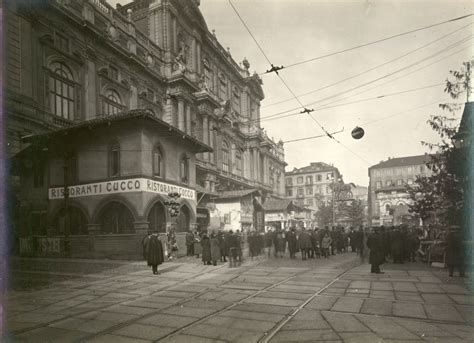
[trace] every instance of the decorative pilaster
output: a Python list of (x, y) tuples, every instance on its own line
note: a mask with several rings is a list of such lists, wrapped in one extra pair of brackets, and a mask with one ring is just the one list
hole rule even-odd
[[(207, 115), (203, 115), (203, 128), (202, 126), (203, 132), (203, 143), (209, 145), (209, 126), (208, 117)], [(207, 161), (209, 161), (209, 153), (205, 152), (207, 153), (204, 153), (204, 159)]]
[(185, 132), (189, 135), (193, 134), (192, 133), (191, 122), (191, 106), (188, 104), (186, 104), (185, 107), (185, 117), (186, 123)]
[(185, 130), (185, 115), (184, 110), (185, 112), (184, 105), (184, 100), (180, 98), (178, 100), (178, 129), (184, 132)]

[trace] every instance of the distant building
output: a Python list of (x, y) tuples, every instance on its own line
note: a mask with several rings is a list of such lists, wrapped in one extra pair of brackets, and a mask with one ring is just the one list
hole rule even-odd
[(370, 225), (396, 225), (404, 223), (415, 223), (419, 222), (408, 211), (408, 206), (411, 202), (405, 186), (412, 185), (417, 176), (428, 176), (432, 173), (426, 165), (430, 159), (430, 155), (419, 155), (414, 156), (394, 158), (390, 158), (375, 165), (370, 167), (368, 171), (370, 180), (368, 192), (369, 222)]
[(284, 230), (294, 226), (304, 227), (307, 228), (311, 227), (312, 219), (312, 212), (310, 209), (297, 205), (294, 200), (286, 199), (270, 199), (263, 205), (265, 212), (265, 226)]
[(295, 168), (291, 171), (285, 173), (285, 186), (286, 198), (294, 200), (299, 206), (306, 206), (310, 208), (316, 209), (322, 204), (329, 204), (332, 200), (332, 189), (331, 184), (335, 183), (342, 182), (342, 176), (337, 168), (323, 162), (313, 162), (308, 166), (300, 168)]

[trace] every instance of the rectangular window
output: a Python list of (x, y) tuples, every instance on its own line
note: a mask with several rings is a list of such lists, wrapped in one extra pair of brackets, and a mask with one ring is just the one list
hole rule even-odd
[(227, 100), (227, 84), (225, 79), (220, 79), (219, 82), (219, 98), (222, 100)]
[(312, 195), (313, 193), (313, 189), (311, 188), (306, 188), (306, 195)]
[(286, 178), (285, 182), (287, 186), (291, 186), (293, 183), (292, 182), (292, 178)]
[(391, 180), (387, 180), (386, 182), (386, 186), (388, 187), (392, 186), (392, 181)]
[(333, 173), (331, 172), (332, 173), (327, 173), (327, 180), (332, 180), (333, 178)]
[(403, 180), (399, 179), (397, 181), (397, 186), (402, 186), (403, 184)]
[(320, 182), (322, 181), (322, 175), (318, 174), (317, 177), (317, 181)]
[(311, 176), (307, 176), (306, 179), (306, 184), (312, 184), (313, 182), (313, 177)]
[(110, 74), (110, 78), (116, 81), (118, 81), (118, 69), (112, 66), (109, 67)]
[(286, 195), (290, 197), (294, 196), (293, 195), (293, 193), (292, 189), (287, 189), (286, 191)]
[(298, 188), (297, 193), (299, 196), (303, 196), (304, 194), (304, 189), (302, 188)]
[(224, 216), (224, 224), (231, 224), (231, 213), (225, 213)]
[(376, 181), (375, 186), (376, 189), (380, 189), (382, 186), (382, 182), (380, 181)]
[(308, 199), (307, 202), (308, 207), (309, 206), (313, 206), (314, 204), (313, 199)]
[(304, 182), (304, 178), (302, 177), (298, 177), (297, 179), (297, 183), (300, 184), (302, 184)]
[(114, 146), (110, 149), (109, 156), (109, 176), (113, 177), (115, 176), (119, 176), (120, 172), (120, 147), (118, 146)]
[(234, 111), (235, 111), (240, 114), (241, 112), (241, 98), (239, 93), (238, 90), (234, 90), (233, 97), (233, 107)]
[(413, 185), (413, 179), (408, 179), (407, 183), (409, 184), (407, 185)]

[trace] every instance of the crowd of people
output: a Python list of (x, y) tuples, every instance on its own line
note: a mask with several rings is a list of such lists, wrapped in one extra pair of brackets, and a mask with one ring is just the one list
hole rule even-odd
[[(216, 265), (220, 262), (229, 262), (229, 267), (237, 267), (242, 263), (243, 255), (243, 248), (246, 242), (250, 259), (260, 256), (283, 258), (288, 250), (289, 259), (295, 259), (299, 253), (302, 260), (317, 258), (327, 258), (337, 253), (350, 252), (357, 252), (363, 259), (366, 246), (369, 250), (369, 262), (371, 266), (371, 273), (382, 273), (380, 266), (389, 261), (396, 263), (403, 263), (407, 261), (415, 261), (417, 255), (420, 251), (420, 242), (427, 239), (426, 230), (410, 228), (406, 226), (377, 227), (364, 229), (362, 226), (357, 229), (338, 226), (330, 228), (326, 226), (322, 229), (316, 228), (292, 227), (285, 230), (273, 228), (268, 229), (264, 232), (251, 231), (247, 233), (236, 230), (225, 231), (221, 230), (204, 231), (189, 231), (186, 235), (187, 256), (194, 256), (201, 259), (204, 265)], [(154, 274), (158, 274), (158, 266), (165, 261), (165, 255), (172, 260), (174, 252), (178, 250), (174, 229), (167, 233), (166, 246), (166, 254), (156, 232), (145, 237), (143, 243), (143, 254), (144, 258), (152, 268)], [(449, 232), (445, 232), (444, 240), (446, 244), (446, 261), (451, 277), (455, 269), (459, 270), (460, 276), (464, 276), (464, 263), (462, 241), (462, 236), (457, 228), (453, 227)]]

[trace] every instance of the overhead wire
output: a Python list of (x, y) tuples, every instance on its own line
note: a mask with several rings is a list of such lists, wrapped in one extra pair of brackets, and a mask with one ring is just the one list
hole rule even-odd
[[(472, 39), (474, 36), (472, 34), (438, 51), (415, 62), (396, 70), (371, 80), (355, 86), (351, 88), (326, 97), (303, 105), (305, 107), (313, 105), (339, 96), (353, 91), (389, 77), (399, 73), (412, 67), (420, 64), (430, 59), (439, 55)], [(261, 117), (260, 119), (256, 119), (253, 121), (263, 121), (268, 118), (272, 118), (282, 114), (285, 114), (296, 110), (300, 107), (296, 107), (270, 115)]]
[[(310, 91), (303, 93), (298, 95), (299, 97), (309, 95), (326, 89), (334, 86), (348, 81), (363, 75), (377, 69), (392, 63), (403, 58), (421, 50), (446, 38), (474, 24), (474, 22), (470, 22), (469, 24), (465, 25), (438, 38), (434, 40), (422, 45), (415, 49), (409, 51), (390, 60), (372, 67), (363, 71), (346, 78), (337, 81)], [(294, 100), (294, 97), (268, 104), (266, 104), (260, 108), (265, 108), (273, 106), (279, 104)]]
[[(309, 116), (321, 129), (328, 137), (339, 144), (344, 147), (349, 151), (362, 160), (369, 164), (371, 163), (347, 147), (331, 135), (318, 120), (311, 115), (311, 110), (308, 110), (302, 103), (293, 91), (279, 74), (277, 70), (274, 71), (281, 81), (290, 92), (295, 98), (298, 103), (304, 108), (303, 112), (306, 112)], [(273, 70), (274, 66), (271, 62), (268, 57), (263, 50), (263, 49), (253, 35), (243, 19), (233, 4), (231, 0), (227, 0), (252, 38), (268, 62), (272, 67)]]
[[(343, 53), (358, 49), (364, 47), (372, 45), (396, 38), (413, 33), (425, 30), (442, 25), (452, 22), (461, 20), (470, 17), (474, 15), (474, 12), (466, 15), (451, 19), (440, 22), (426, 26), (408, 31), (397, 34), (380, 39), (341, 50), (309, 59), (287, 65), (283, 65), (281, 69), (286, 69), (303, 64), (314, 61), (337, 55)], [(269, 72), (268, 71), (258, 74), (261, 75), (268, 74)]]

